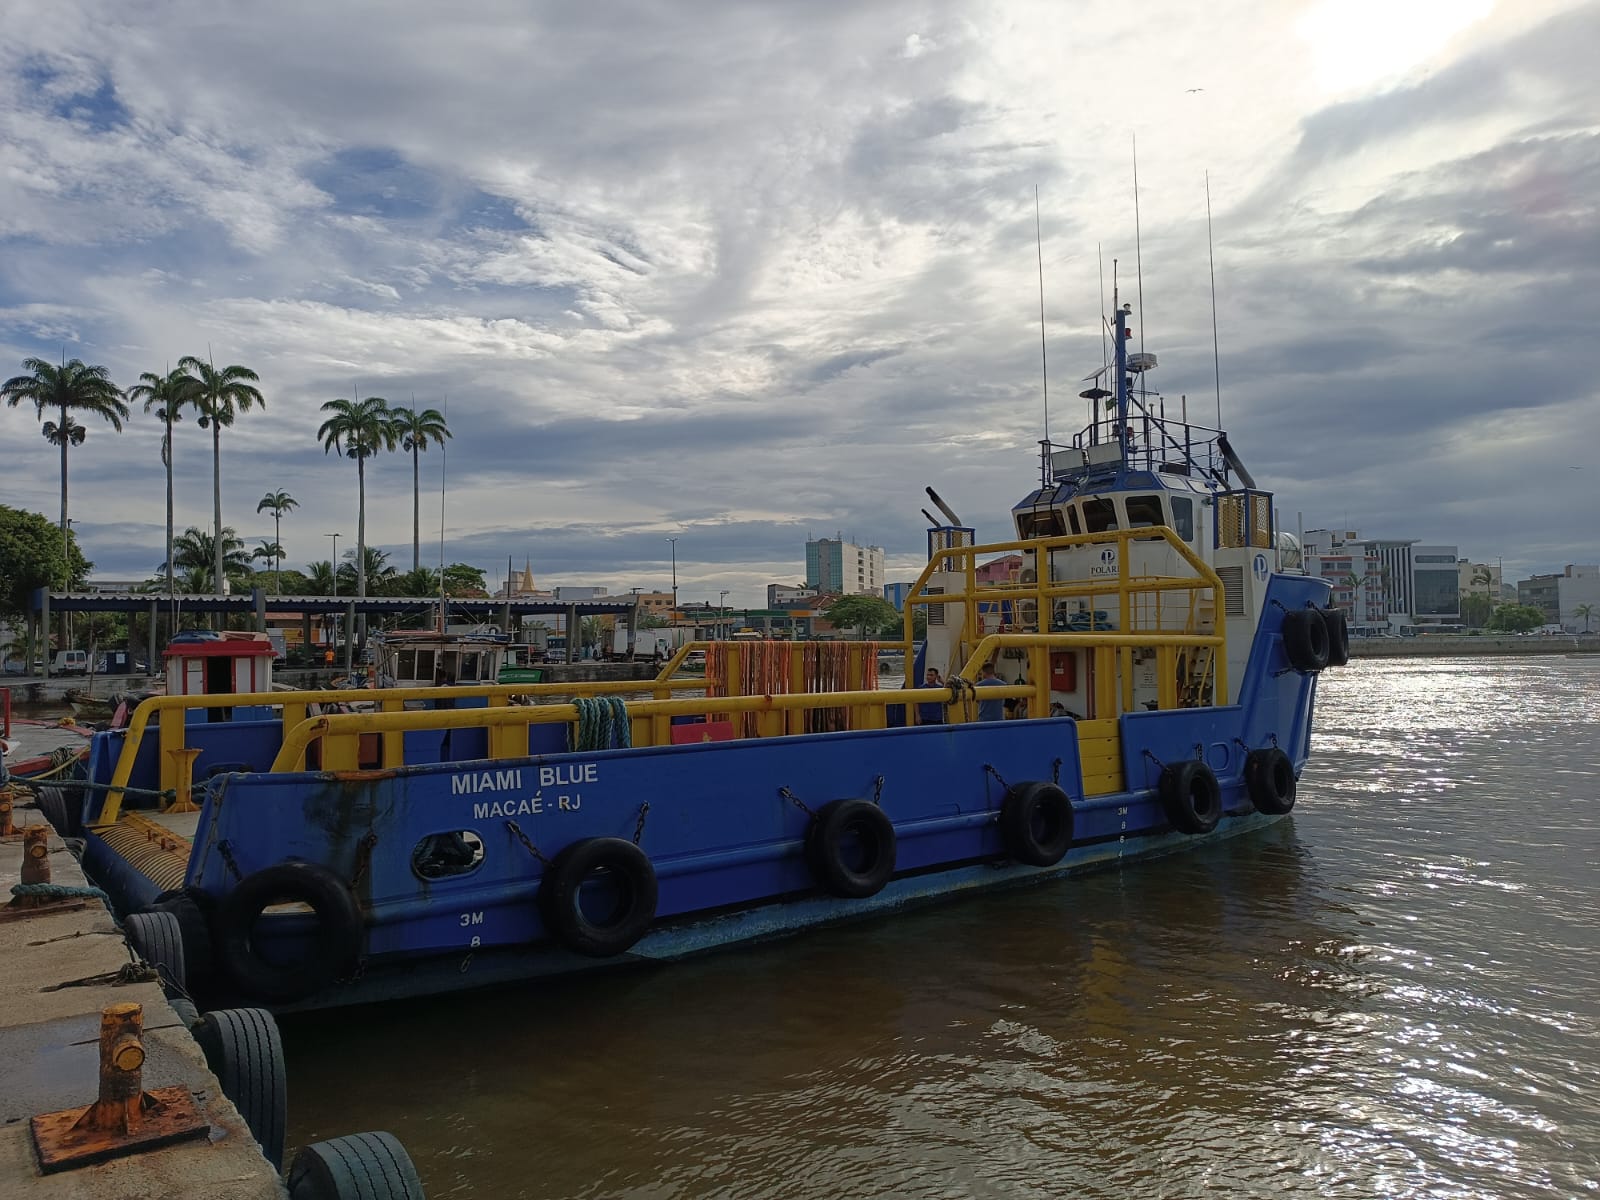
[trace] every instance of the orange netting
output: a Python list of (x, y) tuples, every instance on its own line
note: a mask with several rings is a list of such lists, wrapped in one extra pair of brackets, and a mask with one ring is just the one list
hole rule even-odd
[[(824, 693), (878, 689), (877, 642), (734, 642), (711, 642), (706, 653), (706, 696), (711, 697)], [(849, 729), (849, 711), (845, 706), (802, 710), (802, 727), (806, 733)], [(750, 737), (758, 735), (757, 712), (739, 713), (738, 736)], [(737, 679), (730, 680), (730, 658), (737, 662)]]

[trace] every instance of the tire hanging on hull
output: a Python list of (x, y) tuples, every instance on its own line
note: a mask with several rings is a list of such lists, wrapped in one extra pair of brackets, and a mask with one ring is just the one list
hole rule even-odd
[(1215, 829), (1222, 815), (1221, 789), (1214, 772), (1200, 760), (1187, 760), (1169, 764), (1163, 769), (1158, 786), (1158, 793), (1169, 822), (1173, 828), (1190, 835), (1205, 835)]

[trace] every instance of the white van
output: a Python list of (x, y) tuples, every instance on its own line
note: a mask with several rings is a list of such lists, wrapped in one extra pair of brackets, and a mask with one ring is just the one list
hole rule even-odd
[(61, 674), (85, 674), (88, 669), (88, 655), (86, 650), (60, 650), (55, 653), (51, 668), (54, 673)]

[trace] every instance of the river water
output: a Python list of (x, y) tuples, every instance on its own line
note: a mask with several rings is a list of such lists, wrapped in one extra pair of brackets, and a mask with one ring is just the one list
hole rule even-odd
[(1600, 1194), (1600, 656), (1560, 658), (1367, 660), (1323, 676), (1314, 749), (1293, 817), (1257, 834), (1128, 869), (965, 901), (682, 963), (286, 1021), (292, 1144), (373, 1128), (394, 1131), (414, 1157), (431, 1197), (1174, 1197), (1266, 1194), (1313, 1197), (1568, 1197)]

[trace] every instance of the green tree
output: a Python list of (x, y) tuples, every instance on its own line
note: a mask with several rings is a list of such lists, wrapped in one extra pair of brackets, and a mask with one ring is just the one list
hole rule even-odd
[(823, 612), (824, 618), (836, 628), (857, 628), (863, 641), (870, 635), (902, 627), (902, 616), (889, 601), (877, 596), (867, 595), (844, 595), (833, 601)]
[[(232, 426), (238, 414), (256, 407), (264, 408), (264, 398), (254, 384), (259, 382), (259, 375), (243, 366), (231, 365), (218, 370), (209, 361), (186, 355), (179, 363), (179, 369), (189, 381), (191, 401), (200, 413), (199, 426), (211, 429), (213, 437), (214, 517), (212, 530), (223, 530), (220, 482), (220, 428)], [(214, 591), (221, 593), (225, 574), (223, 552), (225, 539), (219, 538), (214, 544)]]
[(1542, 626), (1545, 622), (1543, 610), (1535, 606), (1516, 604), (1502, 604), (1496, 608), (1488, 624), (1488, 628), (1501, 631), (1514, 632), (1527, 632)]
[(169, 371), (164, 375), (147, 372), (140, 375), (138, 383), (127, 390), (128, 400), (142, 400), (145, 413), (154, 412), (164, 425), (161, 454), (166, 476), (166, 555), (167, 559), (166, 592), (170, 595), (174, 590), (172, 567), (174, 535), (173, 448), (173, 425), (181, 420), (183, 409), (192, 403), (194, 381), (180, 369)]
[(487, 584), (485, 573), (482, 569), (461, 563), (452, 563), (444, 569), (444, 585), (447, 596), (460, 597), (479, 596), (487, 594)]
[(281, 518), (284, 513), (298, 507), (298, 502), (286, 491), (278, 490), (266, 494), (258, 503), (256, 513), (269, 510), (273, 513), (275, 525), (274, 543), (279, 546), (275, 567), (274, 592), (281, 592), (280, 581), (275, 577), (281, 571), (283, 552), (281, 546)]
[(1586, 636), (1589, 632), (1589, 627), (1591, 618), (1594, 614), (1595, 610), (1594, 605), (1590, 604), (1578, 605), (1573, 611), (1575, 616), (1580, 617), (1584, 620), (1584, 632)]
[(40, 514), (0, 505), (0, 620), (23, 620), (31, 610), (33, 593), (39, 588), (53, 588), (65, 583), (69, 588), (79, 586), (85, 581), (93, 564), (82, 556), (71, 529), (63, 539), (61, 530)]
[(335, 570), (331, 561), (325, 560), (307, 564), (305, 572), (307, 595), (326, 596), (333, 594), (335, 585)]
[(87, 365), (76, 358), (57, 366), (39, 358), (27, 358), (22, 365), (30, 374), (13, 377), (0, 386), (0, 396), (12, 408), (25, 400), (33, 404), (38, 418), (42, 419), (46, 411), (59, 412), (59, 422), (46, 422), (42, 430), (46, 439), (60, 448), (61, 507), (59, 528), (64, 537), (68, 529), (68, 447), (83, 443), (87, 431), (71, 418), (74, 411), (101, 417), (119, 432), (130, 411), (105, 367)]
[(356, 553), (356, 596), (366, 597), (367, 563), (365, 536), (365, 461), (382, 450), (394, 450), (397, 444), (399, 431), (386, 401), (379, 397), (369, 397), (366, 401), (337, 399), (324, 403), (321, 408), (330, 415), (318, 429), (317, 434), (325, 449), (341, 453), (355, 460), (358, 468), (358, 537)]
[(392, 412), (401, 447), (413, 456), (413, 571), (420, 569), (420, 477), (419, 456), (431, 443), (443, 445), (444, 439), (452, 436), (441, 413), (431, 408), (418, 411), (413, 408), (397, 407)]
[(274, 541), (262, 538), (249, 554), (250, 561), (263, 560), (270, 566), (281, 559), (283, 552), (281, 545)]
[(400, 596), (415, 597), (437, 597), (439, 593), (439, 571), (428, 567), (420, 567), (396, 577), (392, 584), (392, 594)]
[(186, 591), (208, 591), (202, 576), (199, 588), (194, 587), (198, 572), (212, 571), (212, 583), (215, 583), (215, 564), (220, 560), (223, 564), (224, 578), (247, 586), (251, 578), (250, 556), (232, 528), (224, 527), (222, 543), (218, 545), (209, 532), (191, 526), (175, 538), (172, 565), (176, 572), (184, 573), (183, 583)]
[(1488, 624), (1492, 617), (1495, 605), (1490, 596), (1480, 593), (1463, 593), (1461, 597), (1461, 614), (1464, 623), (1472, 628), (1482, 628)]
[(377, 595), (387, 594), (388, 588), (398, 576), (397, 568), (388, 563), (388, 553), (375, 547), (366, 547), (359, 565), (354, 550), (345, 552), (338, 574), (341, 595), (363, 596), (369, 593), (360, 590), (363, 578), (371, 587), (370, 594)]

